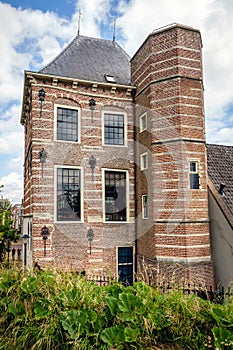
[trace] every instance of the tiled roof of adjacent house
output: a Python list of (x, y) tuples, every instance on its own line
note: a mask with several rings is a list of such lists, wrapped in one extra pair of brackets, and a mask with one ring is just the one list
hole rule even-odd
[(225, 184), (224, 190), (224, 194), (222, 198), (224, 202), (233, 216), (233, 146), (227, 146), (211, 144), (207, 144), (207, 150), (208, 170), (208, 174), (218, 192), (221, 184)]
[(105, 76), (110, 76), (109, 82), (114, 82), (121, 85), (130, 85), (131, 78), (130, 77), (130, 59), (126, 52), (114, 41), (92, 38), (78, 35), (74, 39), (54, 60), (38, 72), (40, 73), (84, 80), (99, 82), (108, 82)]

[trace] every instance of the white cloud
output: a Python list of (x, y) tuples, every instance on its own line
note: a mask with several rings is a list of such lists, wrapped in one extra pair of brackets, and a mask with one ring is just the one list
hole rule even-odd
[(24, 133), (23, 127), (20, 124), (20, 119), (21, 105), (11, 105), (5, 112), (1, 111), (0, 134), (0, 154), (11, 153), (19, 154), (23, 151)]
[(118, 18), (118, 22), (121, 27), (123, 35), (126, 41), (125, 46), (129, 53), (133, 54), (138, 47), (153, 30), (158, 28), (175, 22), (188, 25), (200, 29), (203, 25), (205, 18), (209, 12), (209, 7), (211, 3), (211, 0), (198, 0), (187, 3), (187, 1), (181, 0), (165, 0), (161, 1), (143, 0), (133, 0), (129, 2), (121, 1), (119, 10), (121, 14), (121, 18)]
[(81, 19), (80, 34), (89, 36), (98, 37), (100, 36), (100, 25), (104, 23), (106, 23), (110, 10), (111, 0), (98, 0), (92, 1), (80, 0), (77, 5), (77, 11), (81, 11), (82, 15)]
[(0, 74), (1, 78), (0, 87), (0, 102), (5, 104), (13, 100), (20, 99), (22, 94), (22, 76), (24, 69), (37, 68), (42, 68), (45, 59), (46, 62), (59, 53), (62, 47), (64, 41), (70, 41), (74, 35), (75, 24), (74, 22), (75, 18), (70, 21), (60, 17), (54, 13), (37, 11), (17, 9), (9, 5), (0, 2), (0, 59), (1, 63), (0, 68)]
[(12, 158), (8, 161), (7, 168), (8, 169), (12, 171), (18, 171), (19, 169), (23, 169), (23, 156), (15, 158)]
[[(233, 100), (233, 72), (232, 68), (233, 58), (233, 22), (232, 18), (233, 4), (232, 0), (198, 0), (190, 2), (183, 0), (165, 0), (161, 1), (153, 0), (94, 0), (79, 0), (72, 18), (63, 18), (54, 13), (27, 9), (15, 8), (0, 1), (0, 77), (0, 154), (9, 154), (11, 158), (8, 165), (9, 170), (17, 169), (21, 173), (24, 140), (23, 127), (19, 124), (20, 119), (23, 88), (23, 73), (25, 69), (38, 70), (51, 61), (77, 33), (78, 25), (78, 9), (82, 12), (80, 35), (99, 37), (102, 24), (112, 26), (114, 16), (118, 13), (117, 39), (121, 39), (121, 45), (132, 56), (152, 30), (174, 22), (185, 24), (201, 30), (203, 43), (205, 101), (207, 141), (212, 143), (233, 144), (232, 114), (230, 115), (229, 108)], [(11, 172), (8, 180), (14, 181)], [(20, 179), (21, 175), (14, 177)]]
[(233, 102), (233, 43), (232, 39), (233, 33), (233, 22), (232, 18), (233, 2), (228, 0), (197, 0), (192, 2), (188, 2), (183, 0), (165, 0), (161, 2), (148, 0), (134, 0), (127, 2), (122, 0), (120, 4), (119, 11), (121, 15), (118, 19), (119, 30), (125, 40), (124, 45), (125, 49), (132, 55), (139, 47), (143, 42), (149, 33), (155, 29), (175, 22), (191, 26), (201, 31), (203, 43), (204, 71), (205, 104), (207, 131), (207, 141), (216, 143), (233, 144), (233, 127), (225, 111), (227, 106)]
[(1, 178), (0, 179), (0, 185), (4, 185), (3, 189), (1, 191), (1, 196), (8, 199), (14, 203), (21, 203), (22, 199), (23, 191), (23, 182), (22, 175), (16, 172), (12, 172), (5, 176)]
[(215, 143), (220, 144), (231, 145), (233, 144), (232, 139), (233, 141), (233, 128), (228, 128), (224, 127), (220, 129), (215, 129), (214, 132), (214, 139), (211, 134), (209, 137), (210, 139), (210, 143)]

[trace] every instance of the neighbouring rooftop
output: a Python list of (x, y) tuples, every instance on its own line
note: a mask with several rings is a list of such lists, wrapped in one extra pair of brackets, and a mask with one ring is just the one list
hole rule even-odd
[(217, 191), (219, 191), (221, 184), (226, 185), (223, 189), (223, 194), (222, 198), (224, 202), (233, 216), (233, 183), (232, 179), (233, 167), (233, 146), (228, 146), (212, 144), (207, 144), (207, 154), (208, 170), (208, 174), (212, 181)]

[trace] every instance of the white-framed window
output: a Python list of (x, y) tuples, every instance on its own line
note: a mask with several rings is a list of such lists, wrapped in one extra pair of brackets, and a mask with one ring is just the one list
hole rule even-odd
[(63, 105), (59, 105), (55, 104), (54, 108), (55, 116), (55, 140), (59, 141), (72, 142), (80, 142), (80, 108), (76, 107)]
[(56, 212), (55, 217), (55, 221), (60, 222), (81, 222), (83, 219), (83, 200), (82, 196), (83, 180), (83, 176), (81, 167), (65, 166), (55, 166), (55, 177), (56, 181), (55, 188), (55, 208)]
[(132, 246), (124, 246), (120, 247), (117, 247), (117, 270), (118, 280), (124, 284), (127, 285), (133, 285), (134, 279), (134, 247)]
[(108, 169), (103, 169), (103, 176), (104, 196), (103, 194), (104, 220), (106, 222), (126, 222), (128, 218), (128, 191), (127, 187), (128, 179), (128, 172), (124, 170)]
[(199, 181), (199, 175), (198, 162), (196, 161), (190, 161), (189, 168), (190, 187), (190, 189), (199, 189), (200, 186)]
[(147, 195), (142, 195), (142, 218), (144, 219), (148, 219), (148, 195), (146, 194)]
[(126, 114), (124, 113), (118, 112), (104, 111), (103, 114), (103, 143), (104, 145), (125, 146), (126, 144), (127, 132), (126, 125), (127, 127), (126, 118)]
[(146, 151), (145, 153), (141, 154), (140, 157), (140, 166), (141, 170), (144, 170), (148, 168), (148, 155)]
[(140, 116), (140, 132), (141, 132), (147, 129), (147, 114), (146, 112), (144, 113)]

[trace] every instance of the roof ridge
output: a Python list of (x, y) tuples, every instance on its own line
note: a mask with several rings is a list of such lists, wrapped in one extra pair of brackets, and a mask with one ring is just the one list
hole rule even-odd
[(207, 143), (207, 146), (212, 146), (225, 147), (231, 147), (232, 149), (233, 145), (229, 145), (215, 144)]

